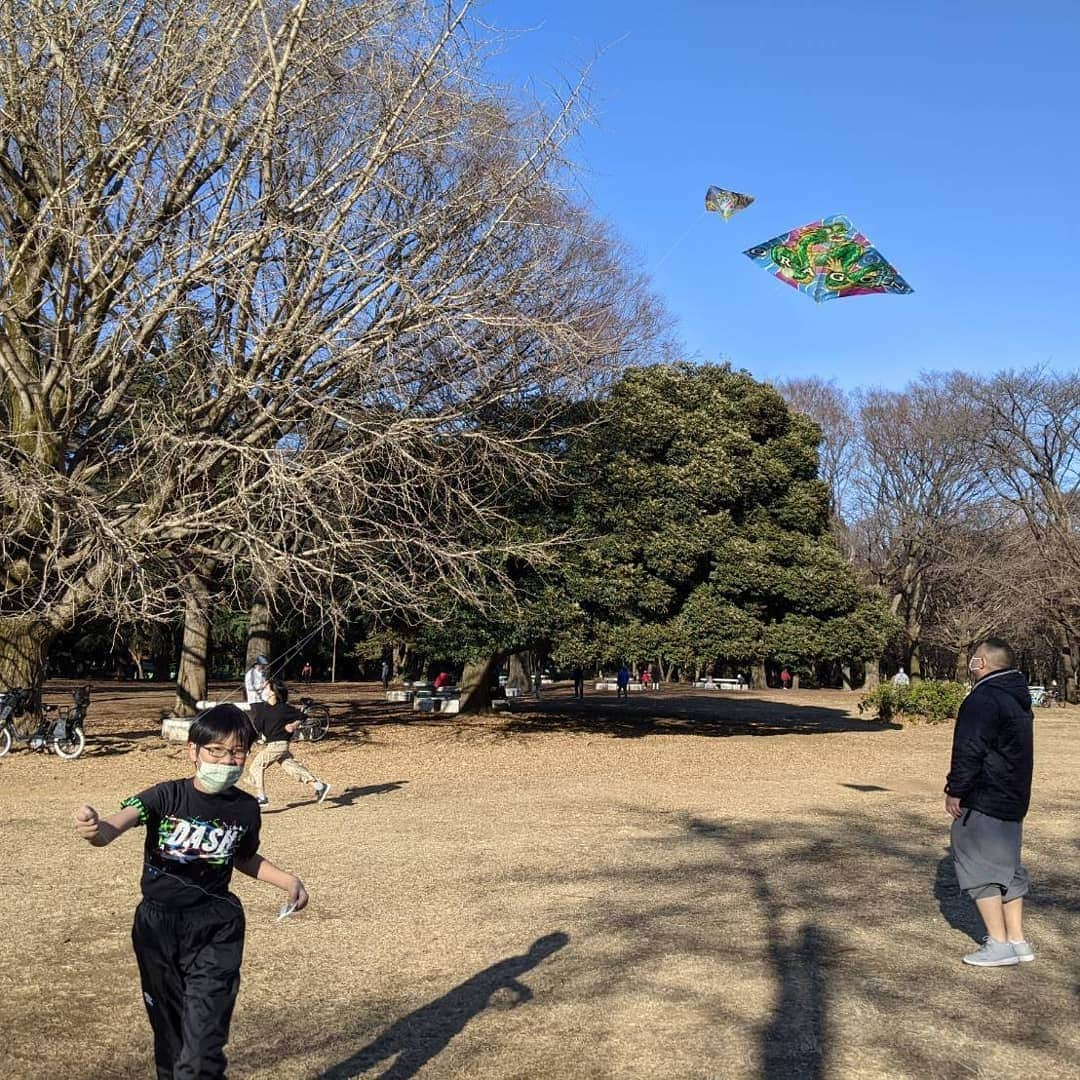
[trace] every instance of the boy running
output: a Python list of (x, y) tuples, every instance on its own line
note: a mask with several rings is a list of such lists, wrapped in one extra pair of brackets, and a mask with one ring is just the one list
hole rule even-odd
[(141, 902), (136, 910), (132, 936), (145, 1004), (154, 1035), (154, 1052), (158, 1080), (224, 1077), (226, 1066), (225, 1048), (238, 987), (244, 940), (244, 908), (228, 888), (233, 868), (282, 889), (294, 911), (306, 907), (309, 897), (300, 879), (259, 856), (260, 811), (255, 798), (233, 786), (241, 774), (251, 738), (248, 716), (231, 704), (221, 704), (194, 720), (189, 731), (188, 755), (195, 768), (195, 777), (161, 783), (123, 801), (119, 812), (103, 819), (88, 805), (74, 813), (76, 831), (94, 847), (103, 847), (139, 823), (146, 826)]
[(301, 784), (312, 784), (316, 799), (321, 803), (330, 791), (330, 785), (318, 779), (291, 754), (290, 741), (303, 717), (303, 712), (287, 705), (287, 693), (284, 684), (269, 685), (265, 692), (265, 701), (250, 705), (251, 726), (266, 741), (249, 766), (249, 782), (256, 788), (256, 797), (260, 808), (269, 804), (265, 789), (265, 772), (270, 765), (279, 762), (286, 773)]

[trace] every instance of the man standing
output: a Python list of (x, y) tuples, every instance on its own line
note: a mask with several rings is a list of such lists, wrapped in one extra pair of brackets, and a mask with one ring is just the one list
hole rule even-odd
[(384, 658), (381, 663), (381, 669), (380, 674), (383, 690), (386, 691), (389, 687), (391, 672), (391, 666), (388, 660)]
[(1003, 639), (989, 637), (975, 648), (968, 665), (976, 684), (960, 708), (955, 727), (950, 770), (945, 785), (947, 811), (952, 818), (951, 848), (959, 885), (975, 902), (988, 934), (982, 949), (963, 957), (963, 962), (977, 966), (1009, 966), (1035, 959), (1033, 951), (1024, 938), (1022, 922), (1023, 899), (1031, 883), (1021, 860), (1022, 823), (1029, 807), (1033, 764), (1033, 716), (1026, 678), (1014, 668), (1014, 652)]
[(910, 678), (901, 666), (898, 672), (892, 677), (892, 684), (896, 687), (902, 687), (910, 685)]
[(584, 673), (582, 665), (578, 664), (572, 669), (573, 687), (573, 697), (580, 699), (584, 699)]
[(247, 671), (244, 682), (246, 700), (249, 704), (263, 701), (268, 685), (267, 671), (269, 664), (268, 657), (258, 654), (253, 665)]

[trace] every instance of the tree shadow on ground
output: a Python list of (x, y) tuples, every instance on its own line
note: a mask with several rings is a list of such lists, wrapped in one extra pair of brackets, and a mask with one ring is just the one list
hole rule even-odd
[(393, 1062), (379, 1080), (405, 1080), (415, 1076), (426, 1063), (439, 1054), (458, 1033), (477, 1015), (494, 1004), (493, 997), (502, 990), (515, 996), (509, 1007), (515, 1007), (531, 1000), (533, 995), (529, 987), (520, 981), (520, 977), (567, 944), (570, 936), (560, 930), (537, 939), (526, 953), (507, 958), (477, 973), (442, 996), (399, 1020), (374, 1041), (321, 1074), (319, 1080), (347, 1080), (394, 1058)]
[(720, 697), (667, 691), (622, 701), (613, 698), (578, 701), (552, 697), (514, 705), (505, 730), (515, 734), (537, 734), (551, 731), (602, 734), (620, 738), (638, 738), (650, 735), (690, 735), (705, 736), (815, 734), (848, 732), (871, 733), (900, 729), (900, 724), (853, 718), (840, 709), (810, 705), (799, 705), (749, 697), (746, 692)]
[[(720, 817), (642, 809), (618, 846), (591, 863), (533, 870), (526, 859), (494, 880), (482, 862), (456, 882), (461, 895), (492, 894), (491, 908), (476, 900), (476, 918), (493, 917), (523, 895), (549, 895), (568, 931), (539, 940), (528, 953), (498, 962), (416, 1011), (395, 1002), (409, 991), (380, 989), (321, 1000), (318, 1031), (289, 1011), (268, 1012), (245, 1063), (284, 1075), (315, 1075), (334, 1080), (378, 1071), (383, 1080), (471, 1075), (568, 1077), (614, 1075), (753, 1080), (811, 1080), (865, 1074), (919, 1080), (962, 1080), (975, 1074), (1068, 1076), (1079, 1045), (1072, 1017), (1079, 992), (1075, 971), (1076, 915), (1066, 894), (1054, 902), (1069, 882), (1048, 875), (1072, 842), (1046, 833), (1028, 836), (1027, 849), (1052, 896), (1032, 895), (1031, 929), (1037, 950), (1042, 939), (1057, 947), (1037, 964), (975, 972), (959, 960), (979, 925), (974, 907), (956, 886), (950, 860), (941, 856), (949, 828), (935, 811), (892, 806), (878, 817), (841, 807), (818, 810), (811, 819)], [(519, 981), (523, 973), (564, 944), (570, 932), (577, 943), (526, 1017), (508, 1011), (502, 1023), (468, 1031), (469, 1021), (486, 1009), (529, 997)], [(630, 1041), (609, 1061), (597, 1055), (623, 1037)], [(326, 1071), (303, 1072), (300, 1056)], [(567, 908), (567, 897), (589, 897)]]

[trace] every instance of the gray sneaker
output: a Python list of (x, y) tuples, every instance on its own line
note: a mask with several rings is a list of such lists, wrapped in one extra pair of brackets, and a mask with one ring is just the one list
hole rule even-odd
[(963, 962), (970, 965), (984, 967), (1013, 966), (1019, 963), (1019, 959), (1012, 945), (1007, 942), (1000, 942), (987, 938), (980, 949), (963, 957)]
[(330, 792), (330, 785), (325, 783), (315, 783), (314, 788), (318, 803), (322, 803)]
[(1020, 942), (1010, 942), (1019, 963), (1035, 961), (1035, 954), (1033, 949), (1029, 943), (1025, 940)]

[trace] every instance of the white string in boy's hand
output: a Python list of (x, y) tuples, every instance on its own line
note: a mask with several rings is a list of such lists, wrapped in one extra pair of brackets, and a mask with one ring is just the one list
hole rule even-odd
[(97, 836), (99, 825), (99, 816), (96, 810), (87, 804), (74, 811), (75, 830), (83, 838), (89, 840)]

